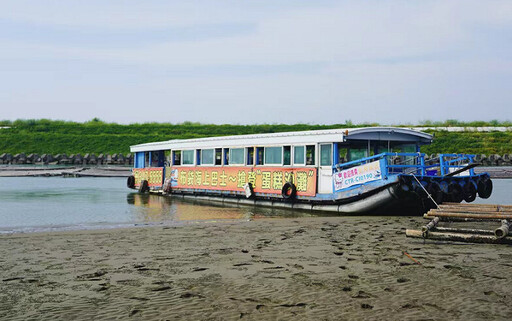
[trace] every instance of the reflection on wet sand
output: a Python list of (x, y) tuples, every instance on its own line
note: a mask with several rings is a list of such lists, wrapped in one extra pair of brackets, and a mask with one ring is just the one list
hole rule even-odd
[(203, 220), (224, 220), (222, 219), (237, 220), (248, 219), (253, 216), (251, 212), (234, 207), (218, 206), (203, 206), (189, 202), (173, 199), (169, 197), (164, 197), (157, 195), (132, 193), (127, 195), (127, 202), (135, 206), (139, 215), (143, 217), (145, 222), (152, 222), (166, 220), (180, 221)]
[[(173, 221), (216, 220), (242, 220), (268, 218), (272, 217), (279, 218), (306, 217), (319, 215), (308, 212), (246, 206), (240, 206), (232, 204), (216, 204), (212, 202), (194, 201), (185, 200), (157, 195), (135, 193), (131, 193), (126, 196), (128, 204), (134, 205), (136, 218), (146, 222)], [(319, 216), (326, 216), (326, 213), (320, 213)]]

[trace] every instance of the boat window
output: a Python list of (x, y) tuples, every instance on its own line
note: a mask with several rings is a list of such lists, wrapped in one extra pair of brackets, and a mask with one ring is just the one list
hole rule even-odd
[(193, 165), (194, 163), (194, 150), (183, 150), (182, 153), (182, 164), (185, 165)]
[(150, 152), (145, 152), (145, 166), (143, 167), (150, 167)]
[(331, 166), (332, 164), (332, 144), (321, 144), (320, 147), (320, 165), (323, 166)]
[(263, 147), (257, 147), (256, 150), (256, 165), (263, 165), (264, 155), (265, 154), (264, 149)]
[(376, 150), (376, 154), (391, 152), (390, 143), (389, 141), (385, 141), (383, 142), (378, 142), (375, 147), (374, 150)]
[(392, 152), (405, 153), (416, 153), (416, 145), (414, 144), (400, 144), (392, 147)]
[(230, 164), (229, 149), (230, 148), (224, 148), (224, 165), (228, 165)]
[[(392, 152), (401, 153), (416, 153), (416, 145), (414, 144), (400, 144), (392, 147)], [(411, 165), (415, 164), (417, 160), (417, 156), (402, 156), (395, 158), (395, 163), (403, 165)]]
[(265, 151), (264, 164), (273, 165), (281, 165), (282, 163), (282, 147), (265, 147)]
[(291, 146), (284, 146), (283, 149), (283, 165), (291, 165)]
[(235, 165), (243, 165), (244, 163), (244, 148), (234, 148), (230, 149), (230, 155), (229, 160), (230, 158), (230, 164)]
[(215, 165), (222, 165), (222, 150), (221, 148), (217, 148), (216, 150), (215, 148)]
[(246, 165), (253, 165), (254, 163), (254, 147), (248, 147), (247, 150), (247, 156)]
[(214, 163), (214, 149), (202, 149), (201, 152), (201, 164), (204, 165), (213, 165)]
[(173, 155), (172, 160), (172, 164), (175, 165), (181, 165), (181, 151), (177, 150), (179, 151), (173, 151), (172, 154)]
[(159, 167), (163, 166), (164, 159), (164, 155), (163, 151), (152, 151), (151, 154), (151, 167)]
[(294, 165), (305, 165), (305, 147), (303, 146), (294, 146)]
[(338, 155), (337, 162), (338, 164), (342, 164), (348, 161), (348, 149), (346, 148), (338, 148)]
[(363, 147), (359, 148), (355, 147), (356, 148), (351, 148), (349, 149), (349, 153), (350, 161), (352, 161), (367, 157), (368, 157), (368, 149), (367, 147)]
[(306, 165), (315, 165), (315, 146), (313, 145), (307, 145), (306, 148)]

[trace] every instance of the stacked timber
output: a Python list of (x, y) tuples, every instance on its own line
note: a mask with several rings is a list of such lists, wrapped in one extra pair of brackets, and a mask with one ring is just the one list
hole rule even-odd
[[(406, 230), (406, 236), (438, 240), (467, 242), (480, 243), (499, 243), (512, 244), (512, 205), (478, 204), (442, 203), (437, 209), (433, 209), (424, 215), (424, 218), (429, 219), (429, 223), (423, 226), (421, 230)], [(496, 228), (493, 230), (489, 230), (477, 228), (462, 228), (442, 227), (438, 226), (440, 222), (496, 222)]]

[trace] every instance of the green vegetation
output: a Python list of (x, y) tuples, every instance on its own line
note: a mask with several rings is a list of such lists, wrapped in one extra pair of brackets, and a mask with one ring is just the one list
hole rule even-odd
[[(0, 153), (45, 153), (52, 154), (65, 153), (69, 154), (80, 153), (128, 153), (130, 145), (148, 142), (202, 137), (309, 130), (356, 127), (379, 126), (375, 123), (353, 124), (350, 120), (343, 124), (327, 125), (296, 124), (292, 125), (281, 124), (237, 125), (226, 124), (220, 125), (205, 124), (186, 122), (180, 124), (160, 123), (151, 123), (123, 125), (114, 123), (107, 123), (95, 118), (90, 121), (82, 123), (44, 119), (32, 120), (0, 121), (0, 127), (9, 127), (0, 129)], [(439, 130), (430, 130), (435, 136), (434, 144), (423, 148), (425, 153), (456, 152), (460, 153), (497, 154), (512, 153), (512, 132), (490, 132), (486, 133), (470, 132), (455, 133)], [(448, 120), (444, 122), (423, 121), (419, 126), (444, 127), (512, 126), (512, 122), (482, 121), (465, 123), (455, 120)], [(405, 126), (414, 126), (410, 124)]]

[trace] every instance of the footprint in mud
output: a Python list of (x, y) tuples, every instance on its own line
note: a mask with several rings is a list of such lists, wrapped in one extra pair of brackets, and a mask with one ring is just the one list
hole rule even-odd
[(101, 280), (100, 277), (103, 276), (108, 273), (106, 270), (99, 270), (95, 272), (88, 274), (84, 274), (76, 277), (77, 279), (82, 280), (87, 280), (92, 281)]
[(420, 307), (411, 303), (406, 303), (405, 305), (401, 306), (401, 309), (409, 309), (418, 308)]
[(262, 304), (259, 304), (255, 306), (256, 310), (260, 310), (263, 311), (268, 310), (267, 306)]
[(308, 305), (305, 303), (298, 303), (296, 304), (282, 304), (278, 306), (285, 307), (304, 307)]
[(369, 304), (365, 303), (363, 303), (362, 305), (361, 303), (361, 308), (364, 309), (373, 309), (373, 306)]
[(140, 313), (141, 311), (138, 309), (134, 309), (130, 311), (129, 316), (131, 317), (135, 315)]
[(182, 294), (181, 293), (180, 298), (203, 298), (205, 297), (199, 294), (190, 292), (187, 292)]
[(261, 260), (258, 262), (269, 264), (274, 264), (274, 262), (269, 260)]
[(171, 287), (166, 285), (157, 287), (151, 289), (151, 291), (155, 292), (159, 292), (171, 289)]
[(359, 292), (351, 297), (354, 298), (370, 298), (371, 296), (371, 295), (363, 291), (357, 291)]
[(208, 268), (196, 267), (197, 268), (193, 268), (192, 271), (195, 272), (208, 270)]
[(333, 252), (334, 254), (338, 256), (341, 256), (345, 253), (341, 251), (336, 251), (338, 252)]
[(297, 264), (292, 264), (294, 265), (290, 264), (287, 264), (287, 266), (302, 270), (305, 268), (301, 265)]

